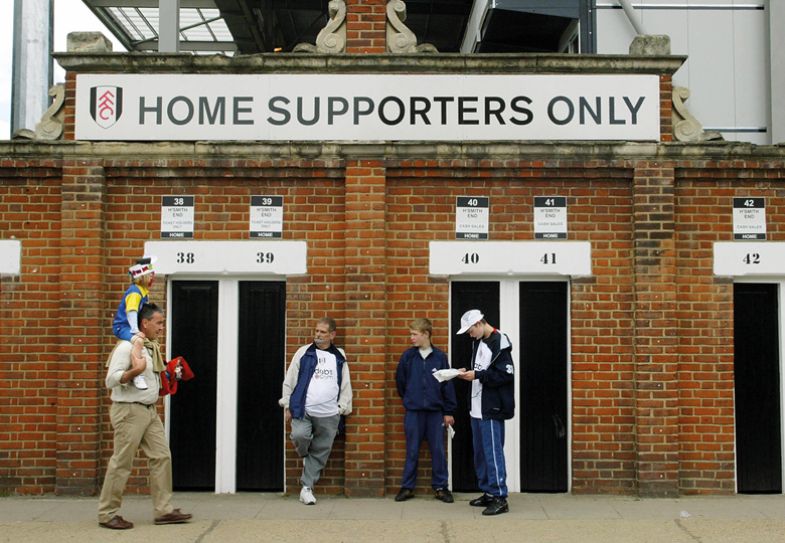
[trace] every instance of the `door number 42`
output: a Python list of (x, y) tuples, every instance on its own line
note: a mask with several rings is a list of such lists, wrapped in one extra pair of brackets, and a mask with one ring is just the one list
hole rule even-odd
[(756, 253), (747, 253), (743, 258), (743, 262), (748, 265), (755, 265), (760, 264), (761, 258), (760, 259), (760, 254)]

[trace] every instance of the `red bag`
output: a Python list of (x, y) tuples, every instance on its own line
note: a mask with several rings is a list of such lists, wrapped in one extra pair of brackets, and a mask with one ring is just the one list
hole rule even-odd
[[(158, 394), (162, 396), (176, 394), (179, 380), (187, 381), (196, 377), (184, 357), (178, 356), (167, 363), (165, 372), (161, 372), (161, 386)], [(178, 370), (178, 366), (180, 375), (179, 379), (177, 378)]]

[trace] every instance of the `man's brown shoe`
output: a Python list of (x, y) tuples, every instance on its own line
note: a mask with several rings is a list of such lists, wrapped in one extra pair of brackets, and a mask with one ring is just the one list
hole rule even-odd
[(179, 510), (181, 509), (174, 509), (173, 511), (167, 514), (161, 516), (154, 519), (154, 524), (158, 525), (173, 524), (184, 523), (192, 518), (192, 514), (184, 513)]
[(99, 522), (99, 526), (110, 529), (117, 530), (124, 530), (133, 528), (133, 523), (125, 520), (120, 516), (116, 514), (113, 518), (106, 522)]

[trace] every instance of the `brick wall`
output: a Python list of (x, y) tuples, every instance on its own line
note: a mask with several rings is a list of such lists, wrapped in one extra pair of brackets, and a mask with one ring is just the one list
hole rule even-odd
[(11, 492), (34, 494), (53, 490), (55, 478), (57, 431), (56, 422), (57, 400), (57, 362), (59, 357), (60, 295), (58, 287), (60, 274), (60, 204), (61, 198), (60, 161), (38, 157), (33, 159), (19, 158), (0, 158), (0, 239), (16, 238), (23, 241), (22, 277), (0, 279), (0, 493)]
[(690, 493), (731, 493), (735, 491), (733, 344), (733, 285), (731, 279), (712, 277), (712, 243), (730, 239), (733, 227), (729, 204), (733, 197), (766, 197), (767, 240), (782, 242), (785, 238), (785, 194), (782, 183), (785, 176), (779, 161), (740, 159), (736, 160), (698, 160), (677, 169), (676, 211), (677, 219), (676, 245), (678, 268), (677, 274), (679, 335), (679, 423), (680, 489)]
[[(530, 159), (500, 158), (347, 159), (342, 157), (269, 159), (195, 157), (175, 152), (145, 159), (143, 152), (126, 158), (101, 151), (89, 158), (53, 158), (53, 148), (32, 144), (23, 158), (0, 161), (0, 237), (22, 240), (22, 275), (0, 280), (0, 490), (17, 493), (93, 493), (99, 485), (111, 447), (107, 394), (103, 387), (103, 363), (112, 343), (108, 328), (129, 262), (141, 252), (145, 241), (159, 237), (161, 195), (177, 193), (196, 197), (196, 239), (227, 240), (247, 239), (249, 196), (262, 193), (284, 196), (284, 238), (308, 242), (308, 275), (287, 280), (287, 358), (311, 337), (314, 320), (327, 313), (339, 320), (338, 343), (346, 346), (353, 374), (355, 411), (344, 438), (340, 438), (320, 484), (321, 492), (376, 496), (398, 489), (404, 458), (401, 405), (394, 386), (394, 367), (407, 342), (409, 320), (420, 315), (433, 319), (435, 344), (449, 346), (449, 280), (428, 276), (428, 241), (453, 239), (455, 196), (476, 194), (491, 196), (490, 238), (496, 240), (531, 240), (533, 196), (548, 194), (567, 196), (570, 239), (591, 242), (593, 276), (570, 282), (571, 475), (573, 491), (655, 495), (734, 492), (732, 283), (712, 273), (712, 242), (730, 239), (732, 220), (730, 199), (735, 196), (765, 196), (770, 240), (781, 240), (785, 226), (785, 168), (782, 157), (765, 160), (635, 159), (596, 154), (590, 145), (579, 149), (587, 157), (564, 160), (560, 151)], [(146, 470), (140, 459), (129, 486), (130, 492), (146, 492)], [(296, 486), (300, 464), (288, 446), (286, 484)], [(419, 481), (424, 491), (429, 483), (429, 463), (424, 449)], [(158, 283), (151, 296), (165, 305), (165, 284)]]

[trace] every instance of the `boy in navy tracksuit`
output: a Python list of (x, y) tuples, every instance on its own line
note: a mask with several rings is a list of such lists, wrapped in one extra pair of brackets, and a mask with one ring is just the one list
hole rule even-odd
[(471, 382), (470, 411), (476, 476), (483, 495), (470, 501), (470, 505), (484, 507), (482, 515), (497, 515), (508, 511), (505, 456), (503, 451), (504, 441), (505, 420), (512, 418), (514, 414), (514, 368), (511, 354), (512, 346), (508, 336), (488, 324), (479, 310), (473, 309), (462, 315), (459, 335), (468, 332), (472, 339), (472, 370), (462, 370), (458, 377)]
[(435, 492), (435, 498), (447, 503), (455, 501), (448, 487), (448, 473), (444, 439), (444, 428), (454, 424), (453, 416), (456, 408), (455, 394), (451, 381), (438, 381), (433, 375), (436, 371), (450, 368), (445, 353), (431, 344), (432, 324), (429, 319), (415, 319), (410, 326), (410, 338), (412, 346), (402, 354), (396, 372), (397, 389), (406, 410), (404, 425), (406, 440), (406, 459), (401, 488), (394, 500), (404, 501), (414, 497), (420, 444), (424, 439), (428, 441), (432, 459), (432, 487)]

